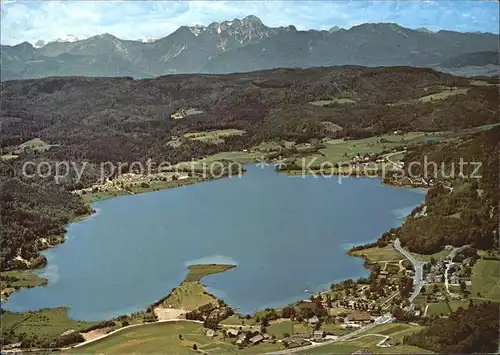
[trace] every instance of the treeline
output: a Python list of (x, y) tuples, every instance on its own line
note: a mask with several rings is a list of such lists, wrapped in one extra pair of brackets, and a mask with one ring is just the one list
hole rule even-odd
[(498, 332), (500, 307), (498, 303), (484, 303), (477, 305), (470, 305), (468, 309), (459, 308), (456, 312), (451, 313), (448, 318), (433, 318), (426, 321), (424, 330), (404, 337), (404, 343), (407, 344), (430, 350), (436, 353), (451, 354), (476, 353), (497, 353), (499, 343)]
[(58, 242), (57, 237), (63, 236), (65, 232), (64, 226), (74, 219), (75, 217), (91, 213), (90, 208), (78, 197), (59, 186), (28, 184), (16, 178), (10, 178), (2, 182), (0, 197), (0, 216), (2, 227), (2, 237), (0, 241), (0, 266), (1, 270), (35, 268), (43, 266), (46, 262), (44, 257), (40, 256), (39, 251), (45, 249), (50, 245)]
[(441, 183), (446, 182), (451, 184), (453, 188), (445, 188), (441, 186), (432, 188), (428, 191), (425, 202), (427, 207), (426, 216), (415, 218), (408, 218), (404, 224), (396, 230), (396, 234), (400, 239), (403, 245), (413, 252), (428, 254), (434, 253), (441, 250), (443, 246), (448, 244), (458, 246), (468, 244), (481, 249), (488, 249), (498, 246), (498, 236), (497, 232), (499, 216), (498, 212), (499, 196), (498, 180), (499, 176), (498, 150), (500, 139), (500, 126), (478, 134), (471, 139), (467, 139), (458, 143), (448, 143), (426, 146), (409, 151), (405, 161), (405, 165), (412, 161), (423, 161), (423, 157), (426, 156), (439, 164), (443, 163), (446, 168), (450, 169), (453, 162), (457, 165), (461, 158), (466, 162), (482, 162), (482, 167), (476, 174), (482, 178), (459, 177), (457, 172), (456, 178), (441, 179)]

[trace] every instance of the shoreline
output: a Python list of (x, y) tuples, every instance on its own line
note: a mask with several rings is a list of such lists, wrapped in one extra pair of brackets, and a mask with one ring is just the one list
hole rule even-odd
[[(351, 257), (359, 258), (360, 257), (364, 260), (363, 267), (367, 273), (358, 279), (362, 279), (371, 276), (372, 270), (368, 264), (369, 260), (367, 257), (359, 255), (352, 255), (352, 248), (361, 245), (353, 244), (350, 249), (344, 247), (344, 253)], [(183, 280), (178, 286), (174, 287), (170, 293), (159, 300), (151, 304), (145, 309), (140, 310), (134, 313), (146, 313), (150, 312), (154, 315), (156, 315), (154, 310), (174, 292), (178, 288), (187, 280)], [(99, 200), (88, 205), (92, 209), (92, 213), (85, 214), (77, 217), (70, 222), (72, 223), (77, 223), (85, 220), (95, 215), (99, 212), (99, 209), (95, 209), (91, 206)], [(198, 281), (202, 286), (208, 295), (214, 298), (214, 300), (219, 300), (220, 298), (213, 294), (209, 293), (208, 286), (203, 284), (200, 279)], [(309, 292), (307, 294), (317, 296), (329, 291), (329, 289), (324, 288), (321, 290)], [(416, 188), (421, 188), (421, 187), (387, 184), (382, 180), (380, 176), (376, 176), (381, 180), (382, 184), (394, 187), (402, 187), (407, 188), (411, 187)], [(165, 320), (157, 320), (154, 321), (136, 324), (134, 326), (161, 322), (165, 322)], [(29, 269), (25, 271), (35, 272), (47, 267), (46, 263), (42, 268), (33, 269)], [(346, 176), (352, 178), (371, 178), (366, 176)], [(187, 186), (188, 184), (180, 186), (172, 186), (161, 189), (164, 190), (169, 188)], [(211, 180), (195, 181), (192, 184), (211, 181)], [(301, 301), (299, 298), (288, 304), (294, 304)], [(121, 329), (128, 328), (128, 326), (124, 327), (121, 327), (112, 331), (113, 333)], [(370, 243), (376, 243), (380, 236), (369, 242)], [(333, 280), (333, 284), (342, 282), (344, 280)], [(282, 304), (279, 308), (275, 307), (277, 310), (287, 306), (287, 304)], [(79, 322), (83, 320), (74, 319), (68, 316), (68, 319)], [(64, 307), (66, 311), (68, 315), (70, 307)], [(107, 320), (117, 320), (120, 317), (115, 317)], [(66, 234), (61, 242), (63, 244), (66, 240)], [(45, 250), (56, 247), (58, 244), (51, 246)], [(401, 220), (398, 226), (403, 224), (405, 220)], [(122, 197), (120, 196), (111, 196), (107, 199), (118, 197)], [(145, 191), (140, 193), (155, 192), (156, 191)], [(26, 312), (10, 312), (21, 314)], [(36, 312), (40, 310), (33, 310), (30, 312)], [(236, 265), (232, 265), (230, 268), (236, 267)], [(263, 308), (256, 311), (258, 312), (265, 308)], [(43, 285), (42, 286), (48, 285), (48, 282)], [(188, 270), (191, 266), (187, 266)], [(250, 314), (256, 314), (254, 312)], [(406, 217), (410, 215), (409, 213)]]
[[(14, 293), (23, 289), (37, 287), (46, 286), (50, 280), (37, 274), (37, 273), (47, 268), (48, 262), (44, 254), (44, 252), (57, 247), (67, 241), (67, 227), (72, 224), (85, 221), (95, 216), (100, 212), (100, 208), (94, 208), (93, 205), (98, 202), (121, 197), (165, 190), (173, 188), (183, 187), (214, 180), (215, 179), (204, 179), (190, 178), (185, 180), (191, 180), (174, 186), (168, 185), (157, 189), (138, 192), (131, 192), (115, 195), (110, 195), (95, 200), (85, 201), (84, 197), (81, 195), (90, 211), (89, 213), (85, 213), (74, 217), (65, 225), (66, 232), (62, 235), (54, 236), (53, 244), (46, 244), (44, 249), (39, 250), (38, 258), (42, 258), (42, 263), (33, 268), (28, 267), (24, 269), (17, 269), (0, 271), (0, 275), (3, 275), (7, 273), (20, 272), (26, 272), (43, 281), (43, 285), (18, 287), (18, 289), (11, 292), (5, 297), (1, 298), (1, 302), (5, 302)], [(221, 179), (227, 177), (222, 175)], [(183, 180), (177, 180), (180, 181), (185, 181)]]
[[(90, 208), (91, 212), (74, 217), (65, 227), (66, 227), (74, 223), (79, 223), (99, 214), (99, 208), (94, 208), (93, 205), (99, 202), (116, 198), (133, 195), (156, 192), (170, 189), (188, 186), (229, 177), (226, 175), (216, 179), (201, 179), (191, 178), (187, 179), (186, 183), (174, 186), (165, 186), (159, 189), (128, 193), (115, 196), (111, 195), (91, 202), (87, 202), (88, 207)], [(66, 233), (62, 236), (57, 236), (57, 243), (48, 246), (44, 249), (40, 250), (40, 255), (43, 256), (43, 265), (35, 268), (20, 269), (3, 271), (0, 273), (11, 272), (29, 272), (40, 279), (44, 281), (43, 285), (27, 287), (22, 287), (12, 292), (6, 297), (1, 300), (3, 302), (7, 301), (9, 296), (18, 291), (26, 288), (41, 287), (46, 286), (50, 280), (44, 277), (41, 277), (36, 273), (47, 268), (48, 262), (46, 258), (43, 254), (46, 251), (55, 248), (59, 245), (65, 243), (67, 240)], [(353, 175), (351, 174), (338, 174), (337, 176), (348, 178), (376, 178), (380, 179), (382, 185), (398, 188), (402, 188), (423, 189), (426, 195), (428, 188), (420, 186), (394, 184), (390, 182), (385, 182), (381, 176)], [(285, 174), (288, 176), (297, 176), (297, 174), (290, 174), (293, 170), (279, 170), (273, 169), (279, 174)], [(400, 218), (402, 220), (399, 226), (404, 223), (404, 220), (411, 214), (409, 214), (404, 217)], [(350, 249), (345, 251), (346, 255), (353, 256), (349, 254)], [(351, 247), (361, 246), (354, 243)], [(374, 243), (378, 240), (376, 239), (368, 243)], [(312, 176), (312, 174), (306, 174), (306, 176)], [(252, 164), (244, 164), (248, 166)]]

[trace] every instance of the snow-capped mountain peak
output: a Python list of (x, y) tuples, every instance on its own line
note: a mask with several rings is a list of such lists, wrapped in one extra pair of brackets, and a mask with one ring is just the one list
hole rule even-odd
[(189, 27), (188, 28), (196, 37), (203, 33), (208, 34), (216, 39), (219, 50), (224, 51), (258, 41), (266, 37), (268, 37), (287, 30), (284, 28), (271, 28), (264, 25), (258, 17), (251, 15), (241, 19), (236, 18), (230, 21), (214, 22), (206, 26), (197, 25)]
[(74, 42), (79, 40), (76, 36), (69, 34), (68, 35), (64, 35), (56, 39), (56, 42)]
[(151, 37), (142, 37), (137, 40), (143, 43), (153, 43), (154, 41), (155, 40)]

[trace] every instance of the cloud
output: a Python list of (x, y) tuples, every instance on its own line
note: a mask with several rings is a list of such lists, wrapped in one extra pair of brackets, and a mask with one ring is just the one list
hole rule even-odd
[(1, 1), (1, 44), (15, 44), (25, 41), (33, 43), (40, 39), (50, 41), (70, 34), (83, 39), (97, 34), (110, 33), (120, 38), (129, 39), (136, 39), (144, 37), (161, 38), (176, 30), (180, 25), (208, 24), (215, 21), (221, 21), (244, 17), (250, 14), (260, 17), (264, 23), (270, 26), (282, 26), (293, 24), (300, 30), (315, 29), (327, 29), (334, 26), (347, 28), (366, 22), (394, 22), (409, 28), (427, 27), (432, 30), (446, 29), (450, 30), (491, 32), (498, 33), (498, 3), (490, 1), (331, 1), (237, 1), (44, 1)]

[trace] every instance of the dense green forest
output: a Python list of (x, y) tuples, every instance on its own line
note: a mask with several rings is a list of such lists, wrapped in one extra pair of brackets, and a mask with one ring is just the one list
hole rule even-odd
[[(70, 193), (74, 189), (90, 186), (99, 179), (99, 164), (103, 162), (167, 161), (173, 164), (225, 151), (240, 151), (273, 139), (285, 139), (304, 143), (314, 138), (353, 138), (371, 136), (396, 130), (417, 131), (453, 130), (498, 122), (498, 94), (495, 79), (480, 79), (488, 85), (476, 86), (470, 80), (421, 68), (395, 67), (388, 68), (334, 67), (333, 68), (283, 69), (225, 75), (177, 75), (141, 80), (129, 78), (93, 78), (73, 77), (1, 82), (0, 123), (1, 127), (0, 146), (5, 153), (16, 152), (16, 159), (0, 160), (0, 216), (2, 220), (2, 238), (0, 244), (0, 270), (37, 267), (45, 262), (38, 254), (64, 234), (64, 226), (73, 219), (89, 213), (89, 209), (82, 199)], [(80, 180), (74, 173), (60, 181), (38, 176), (28, 178), (20, 173), (26, 161), (47, 162), (53, 167), (58, 161), (70, 161), (85, 169)], [(179, 148), (168, 144), (174, 138), (189, 132), (231, 128), (242, 130), (245, 134), (226, 137), (216, 144), (199, 140), (186, 140)], [(36, 137), (51, 145), (50, 149), (42, 151), (18, 150), (21, 144)], [(467, 93), (434, 100), (418, 100), (433, 94), (462, 88)], [(195, 108), (202, 113), (180, 119), (171, 118), (174, 113), (187, 108)], [(325, 106), (310, 104), (315, 100), (350, 99), (345, 103), (333, 102)], [(481, 227), (486, 214), (480, 209), (477, 216)], [(331, 130), (326, 123), (335, 123), (341, 130)], [(439, 247), (439, 241), (425, 248), (430, 251)], [(486, 193), (480, 199), (491, 198), (489, 190), (482, 188)], [(492, 150), (480, 150), (478, 154), (490, 154)], [(402, 239), (409, 245), (410, 240), (402, 235)], [(463, 224), (470, 221), (464, 217)]]
[[(445, 169), (450, 171), (452, 162), (458, 163), (460, 158), (468, 162), (481, 162), (482, 165), (477, 174), (481, 176), (480, 179), (463, 177), (441, 179), (450, 184), (450, 188), (445, 188), (441, 185), (430, 189), (427, 194), (425, 202), (427, 215), (416, 218), (409, 218), (400, 228), (396, 229), (396, 233), (404, 245), (412, 251), (420, 253), (429, 254), (441, 250), (443, 246), (448, 244), (458, 246), (469, 244), (481, 249), (487, 249), (498, 246), (498, 230), (499, 213), (498, 209), (499, 197), (499, 162), (498, 157), (500, 137), (500, 127), (496, 127), (491, 130), (479, 133), (472, 137), (463, 138), (458, 142), (453, 142), (426, 145), (410, 150), (405, 158), (405, 165), (410, 162), (423, 160), (423, 156), (438, 163), (444, 162)], [(469, 175), (473, 169), (464, 169), (465, 175)], [(458, 164), (454, 167), (458, 173)], [(413, 216), (420, 210), (415, 210)]]
[(437, 353), (448, 354), (479, 353), (497, 353), (499, 343), (498, 336), (499, 314), (500, 309), (498, 303), (483, 303), (478, 305), (473, 305), (466, 309), (460, 308), (455, 312), (451, 313), (449, 317), (445, 318), (433, 318), (426, 321), (426, 328), (419, 332), (411, 335), (405, 336), (404, 343), (430, 350)]

